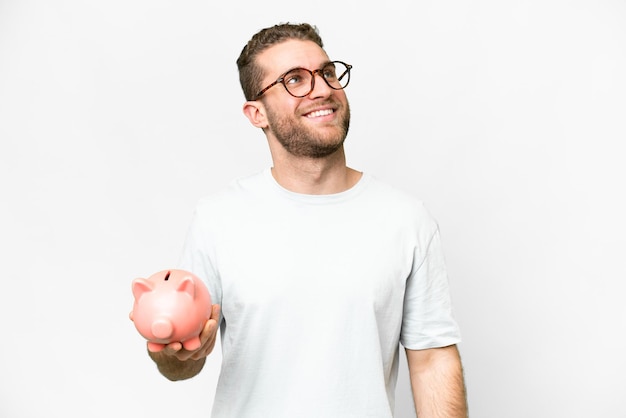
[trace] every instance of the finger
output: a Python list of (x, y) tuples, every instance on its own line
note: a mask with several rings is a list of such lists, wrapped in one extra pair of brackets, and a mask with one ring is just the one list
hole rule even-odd
[(177, 359), (181, 361), (185, 361), (193, 357), (193, 356), (195, 352), (192, 352), (185, 349), (182, 349), (174, 353), (174, 355)]
[(218, 323), (220, 312), (220, 305), (213, 305), (211, 318), (207, 320), (201, 333), (200, 336), (202, 342), (202, 346), (190, 356), (191, 359), (196, 360), (206, 357), (211, 353), (214, 347), (216, 340), (218, 327), (219, 327)]
[(216, 304), (212, 305), (211, 315), (211, 319), (216, 319), (214, 320), (219, 321), (221, 309), (221, 307), (219, 304)]
[(212, 351), (214, 347), (215, 343), (215, 338), (211, 338), (213, 339), (208, 340), (199, 350), (193, 353), (190, 357), (191, 359), (195, 360), (199, 360), (208, 356)]
[(220, 305), (216, 304), (212, 306), (211, 313), (211, 317), (206, 321), (200, 334), (200, 337), (203, 343), (213, 336), (216, 333), (219, 321), (220, 315)]
[(181, 342), (172, 342), (168, 344), (163, 348), (164, 353), (168, 355), (175, 355), (181, 351), (183, 347)]

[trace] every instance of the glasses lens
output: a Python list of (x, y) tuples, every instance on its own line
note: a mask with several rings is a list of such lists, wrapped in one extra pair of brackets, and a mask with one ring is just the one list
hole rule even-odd
[(330, 63), (322, 69), (322, 74), (326, 82), (331, 88), (336, 89), (342, 89), (346, 87), (348, 83), (350, 78), (350, 74), (349, 69), (346, 65), (341, 62), (336, 61)]
[(283, 83), (287, 89), (289, 93), (297, 97), (303, 97), (310, 93), (311, 89), (311, 80), (312, 76), (311, 73), (304, 69), (298, 68), (287, 73), (283, 78)]

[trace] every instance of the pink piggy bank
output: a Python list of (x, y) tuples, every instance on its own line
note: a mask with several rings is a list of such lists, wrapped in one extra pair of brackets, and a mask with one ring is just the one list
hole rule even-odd
[(165, 345), (171, 342), (181, 342), (185, 350), (195, 350), (201, 346), (199, 335), (206, 321), (211, 315), (211, 298), (208, 290), (202, 281), (195, 275), (187, 271), (174, 269), (162, 271), (154, 274), (147, 279), (141, 278), (135, 279), (132, 283), (132, 291), (135, 299), (133, 309), (130, 314), (130, 318), (141, 335), (148, 340), (148, 349), (153, 352), (161, 351)]

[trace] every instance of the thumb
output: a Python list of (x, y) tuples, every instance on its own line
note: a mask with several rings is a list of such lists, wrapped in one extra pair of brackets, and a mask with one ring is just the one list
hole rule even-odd
[(219, 322), (221, 310), (221, 306), (218, 304), (213, 304), (212, 307), (211, 311), (211, 315), (210, 319), (213, 319)]

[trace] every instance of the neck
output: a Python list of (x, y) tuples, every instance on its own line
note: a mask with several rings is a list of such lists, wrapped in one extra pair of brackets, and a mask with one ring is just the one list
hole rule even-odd
[(361, 177), (361, 173), (346, 166), (346, 161), (343, 146), (334, 153), (324, 158), (295, 157), (284, 150), (272, 152), (273, 163), (272, 174), (275, 180), (284, 188), (297, 193), (317, 195), (338, 193), (348, 190), (356, 184)]

